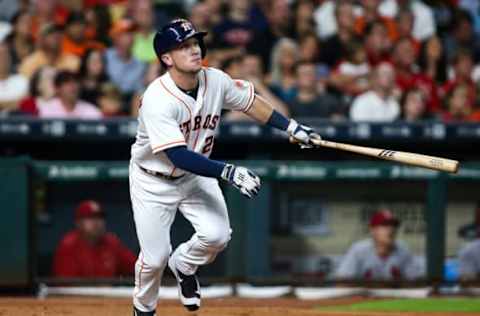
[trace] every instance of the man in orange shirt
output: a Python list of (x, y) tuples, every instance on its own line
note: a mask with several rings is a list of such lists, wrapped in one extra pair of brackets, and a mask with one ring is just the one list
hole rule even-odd
[(87, 50), (92, 49), (104, 49), (104, 45), (99, 42), (94, 41), (86, 39), (85, 35), (86, 31), (87, 23), (83, 14), (79, 12), (74, 12), (76, 13), (71, 13), (67, 20), (65, 27), (65, 33), (63, 39), (62, 45), (62, 49), (63, 53), (67, 53), (75, 55), (81, 57), (85, 54)]
[(136, 258), (133, 252), (126, 247), (113, 233), (106, 232), (105, 225), (105, 213), (99, 204), (92, 200), (81, 201), (75, 211), (76, 229), (69, 232), (63, 237), (58, 246), (54, 258), (53, 273), (55, 277), (115, 277), (125, 275), (133, 275)]

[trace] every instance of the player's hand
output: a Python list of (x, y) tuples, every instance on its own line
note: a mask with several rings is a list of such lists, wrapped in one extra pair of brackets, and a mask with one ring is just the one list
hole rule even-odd
[(311, 127), (297, 123), (294, 119), (290, 119), (290, 122), (287, 131), (290, 137), (290, 142), (294, 143), (298, 143), (302, 149), (307, 148), (312, 148), (315, 146), (312, 141), (312, 139), (321, 139), (320, 135), (314, 132), (314, 131)]
[(222, 178), (240, 190), (241, 193), (249, 198), (251, 198), (258, 194), (261, 185), (259, 177), (249, 169), (242, 167), (237, 167), (231, 164), (226, 164), (222, 173)]

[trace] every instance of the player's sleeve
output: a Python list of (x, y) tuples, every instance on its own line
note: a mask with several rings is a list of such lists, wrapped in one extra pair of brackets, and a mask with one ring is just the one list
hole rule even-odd
[(174, 105), (167, 102), (163, 102), (157, 98), (144, 96), (142, 100), (142, 106), (140, 109), (143, 121), (150, 141), (152, 152), (155, 154), (164, 150), (172, 147), (186, 145), (185, 139), (179, 127), (180, 123), (176, 118), (178, 109), (175, 108)]
[(118, 257), (119, 269), (118, 268), (120, 276), (129, 275), (133, 275), (134, 273), (135, 263), (137, 258), (136, 257), (134, 253), (128, 248), (115, 236), (115, 240), (116, 240), (115, 244), (116, 252)]
[(472, 278), (476, 276), (480, 272), (480, 268), (476, 264), (476, 257), (480, 254), (476, 254), (472, 251), (472, 248), (468, 245), (460, 250), (458, 259), (459, 263), (459, 274), (461, 278), (466, 279)]
[(355, 244), (350, 247), (350, 248), (347, 252), (343, 257), (338, 267), (335, 272), (335, 278), (340, 279), (353, 279), (357, 277), (358, 273), (359, 264), (357, 258), (357, 248)]
[(222, 73), (223, 78), (222, 79), (224, 86), (224, 100), (223, 107), (224, 109), (241, 111), (246, 112), (249, 110), (253, 103), (255, 97), (254, 92), (254, 88), (252, 83), (248, 81), (236, 79), (232, 79), (228, 74)]
[(404, 258), (402, 266), (402, 275), (404, 279), (409, 280), (414, 280), (424, 276), (424, 271), (417, 261), (414, 256), (408, 249), (405, 248), (403, 249), (404, 253)]

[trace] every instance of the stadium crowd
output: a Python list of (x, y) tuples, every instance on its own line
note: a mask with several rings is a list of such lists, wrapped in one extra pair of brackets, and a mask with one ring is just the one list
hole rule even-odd
[[(278, 110), (295, 117), (315, 117), (336, 120), (387, 122), (399, 120), (479, 121), (480, 41), (480, 2), (465, 0), (358, 0), (354, 1), (308, 0), (188, 0), (181, 1), (124, 0), (8, 0), (0, 2), (0, 112), (3, 117), (22, 115), (43, 118), (101, 119), (122, 116), (135, 116), (143, 89), (163, 71), (154, 53), (152, 42), (155, 30), (174, 17), (187, 17), (198, 29), (210, 32), (206, 39), (208, 50), (204, 65), (221, 68), (235, 78), (244, 78), (253, 82), (257, 93), (269, 99)], [(226, 113), (226, 119), (243, 121), (247, 117), (236, 113)]]

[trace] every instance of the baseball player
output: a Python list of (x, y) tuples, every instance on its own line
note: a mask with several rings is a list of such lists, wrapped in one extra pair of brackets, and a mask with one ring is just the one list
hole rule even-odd
[(459, 270), (459, 276), (461, 280), (466, 281), (475, 279), (480, 276), (480, 239), (476, 239), (468, 243), (460, 249), (458, 256)]
[(390, 211), (385, 209), (374, 213), (369, 222), (371, 238), (359, 241), (353, 244), (343, 258), (336, 272), (336, 279), (352, 280), (356, 279), (371, 280), (394, 280), (407, 279), (411, 280), (419, 277), (421, 272), (415, 264), (413, 256), (403, 244), (395, 240), (396, 232), (400, 222)]
[[(158, 58), (167, 71), (148, 86), (142, 97), (138, 120), (139, 124), (135, 142), (132, 147), (129, 179), (132, 205), (137, 234), (141, 250), (136, 264), (135, 275), (135, 287), (133, 297), (134, 315), (155, 315), (161, 277), (167, 263), (177, 280), (180, 300), (189, 311), (197, 310), (200, 306), (200, 288), (196, 273), (198, 266), (212, 262), (218, 253), (224, 249), (230, 239), (231, 230), (226, 205), (217, 180), (221, 179), (234, 186), (244, 195), (250, 198), (257, 194), (260, 188), (260, 178), (247, 168), (209, 159), (222, 109), (241, 111), (260, 122), (285, 131), (292, 141), (297, 143), (303, 148), (312, 146), (312, 138), (320, 138), (312, 129), (278, 113), (263, 99), (254, 93), (253, 84), (242, 80), (234, 80), (220, 70), (202, 67), (202, 58), (207, 54), (203, 39), (207, 32), (198, 32), (188, 20), (176, 19), (165, 26), (154, 36), (154, 48)], [(196, 230), (191, 239), (183, 243), (172, 253), (170, 242), (170, 227), (178, 209)]]

